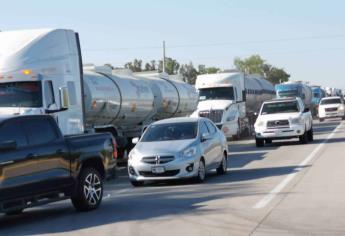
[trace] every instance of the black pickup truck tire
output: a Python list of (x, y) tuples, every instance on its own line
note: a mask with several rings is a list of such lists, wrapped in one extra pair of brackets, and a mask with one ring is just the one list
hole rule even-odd
[(95, 169), (91, 167), (86, 167), (88, 168), (83, 169), (80, 176), (77, 187), (77, 192), (76, 196), (72, 197), (71, 199), (74, 206), (78, 211), (88, 211), (93, 210), (98, 208), (102, 201), (103, 193), (103, 180), (99, 172)]

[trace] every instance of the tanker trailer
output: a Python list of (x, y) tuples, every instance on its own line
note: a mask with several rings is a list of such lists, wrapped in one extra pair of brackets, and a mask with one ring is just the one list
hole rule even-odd
[(154, 95), (155, 99), (155, 103), (156, 113), (153, 117), (154, 120), (156, 120), (174, 117), (179, 117), (188, 116), (194, 112), (197, 108), (198, 102), (198, 94), (196, 90), (193, 86), (181, 81), (169, 79), (169, 75), (165, 73), (149, 72), (143, 72), (140, 73), (133, 74), (141, 78), (145, 78), (148, 82)]

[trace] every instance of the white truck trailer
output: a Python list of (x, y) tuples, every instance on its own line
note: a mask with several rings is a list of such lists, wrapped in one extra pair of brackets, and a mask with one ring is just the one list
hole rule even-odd
[(196, 109), (198, 101), (198, 94), (194, 87), (182, 82), (170, 80), (166, 74), (150, 74), (150, 76), (136, 76), (130, 73), (117, 74), (105, 67), (88, 67), (84, 69), (82, 65), (82, 59), (78, 34), (71, 30), (58, 29), (31, 30), (0, 32), (0, 115), (51, 114), (55, 117), (64, 135), (68, 135), (94, 131), (99, 132), (107, 131), (113, 133), (122, 151), (131, 147), (131, 138), (140, 135), (144, 127), (156, 120), (170, 117), (183, 116), (188, 116)]
[(250, 75), (239, 72), (227, 73), (207, 74), (198, 76), (196, 82), (196, 87), (199, 91), (199, 103), (198, 108), (191, 116), (200, 116), (209, 118), (223, 131), (227, 138), (238, 138), (242, 133), (246, 132), (251, 133), (256, 116), (255, 115), (259, 110), (263, 101), (273, 98), (275, 94), (274, 86), (260, 75)]

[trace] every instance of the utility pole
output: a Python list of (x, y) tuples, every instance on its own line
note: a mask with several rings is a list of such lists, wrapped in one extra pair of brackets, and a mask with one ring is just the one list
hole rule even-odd
[(165, 48), (165, 41), (163, 41), (163, 66), (162, 70), (164, 74), (165, 70), (166, 62), (165, 59), (166, 61)]

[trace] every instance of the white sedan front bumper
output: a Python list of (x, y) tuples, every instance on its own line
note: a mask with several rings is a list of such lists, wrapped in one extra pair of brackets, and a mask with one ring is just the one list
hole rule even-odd
[[(144, 162), (140, 160), (129, 160), (128, 165), (128, 171), (130, 180), (141, 181), (166, 180), (180, 179), (187, 178), (191, 178), (197, 176), (199, 165), (199, 159), (196, 155), (196, 157), (184, 158), (176, 158), (172, 161), (167, 163), (161, 164), (149, 164)], [(155, 170), (160, 170), (165, 170), (158, 174)]]

